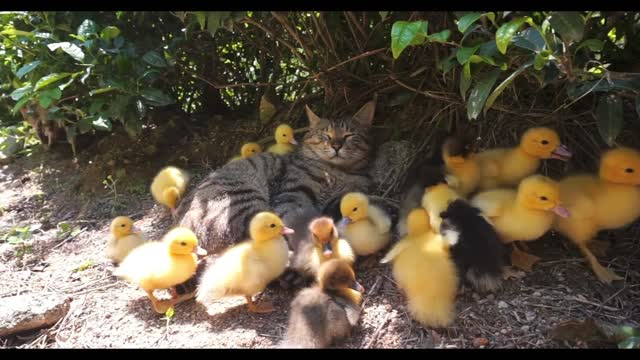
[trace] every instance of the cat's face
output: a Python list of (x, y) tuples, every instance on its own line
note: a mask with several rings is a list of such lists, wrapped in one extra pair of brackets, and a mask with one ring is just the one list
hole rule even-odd
[(356, 170), (364, 168), (368, 164), (370, 151), (370, 140), (367, 134), (373, 119), (375, 108), (375, 102), (368, 102), (354, 116), (333, 120), (320, 118), (307, 107), (306, 109), (309, 120), (310, 129), (305, 136), (301, 150), (306, 157), (318, 160), (346, 170)]

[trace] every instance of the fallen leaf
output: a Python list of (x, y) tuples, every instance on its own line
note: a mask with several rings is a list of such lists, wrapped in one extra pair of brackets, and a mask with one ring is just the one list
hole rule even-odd
[(481, 337), (477, 337), (479, 338), (474, 338), (473, 342), (473, 346), (477, 348), (488, 345), (489, 341), (488, 339)]

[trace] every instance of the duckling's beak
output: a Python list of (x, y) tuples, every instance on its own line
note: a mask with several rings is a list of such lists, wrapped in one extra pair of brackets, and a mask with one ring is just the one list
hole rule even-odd
[(329, 242), (323, 244), (323, 255), (328, 258), (332, 256), (333, 253), (331, 243)]
[(348, 217), (343, 217), (338, 223), (338, 227), (341, 228), (343, 228), (350, 224), (352, 222), (350, 218)]
[(199, 246), (195, 246), (197, 247), (194, 247), (193, 251), (196, 255), (201, 256), (205, 256), (207, 255), (207, 251)]
[(293, 138), (293, 135), (289, 141), (290, 144), (297, 145), (298, 143), (294, 137)]
[(564, 207), (559, 204), (558, 204), (553, 208), (551, 209), (554, 213), (561, 217), (566, 218), (570, 217), (570, 213), (568, 209)]
[(465, 161), (465, 159), (461, 156), (453, 156), (449, 158), (449, 161), (453, 164), (460, 165), (458, 164), (463, 164)]
[(365, 293), (365, 291), (364, 287), (360, 285), (357, 281), (355, 281), (351, 284), (350, 288), (361, 293)]
[(281, 233), (281, 234), (286, 235), (295, 233), (296, 232), (292, 229), (285, 226), (283, 226)]
[(131, 232), (136, 233), (141, 233), (142, 231), (141, 229), (135, 226), (132, 226), (131, 231)]
[(569, 151), (568, 147), (563, 144), (561, 144), (551, 153), (551, 158), (556, 159), (558, 159), (564, 161), (568, 161), (568, 159), (572, 157), (572, 153)]

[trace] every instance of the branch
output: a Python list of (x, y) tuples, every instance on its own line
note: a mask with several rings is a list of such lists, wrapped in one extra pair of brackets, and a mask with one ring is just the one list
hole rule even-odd
[(310, 57), (313, 53), (311, 51), (302, 40), (298, 34), (296, 30), (291, 27), (286, 18), (279, 14), (275, 11), (272, 11), (271, 13), (273, 17), (283, 25), (283, 26), (300, 45), (303, 49), (305, 57), (310, 61)]
[(300, 53), (290, 44), (286, 41), (279, 37), (272, 31), (268, 29), (261, 24), (248, 17), (246, 17), (239, 22), (249, 23), (259, 28), (265, 32), (269, 34), (277, 41), (281, 43), (290, 49), (295, 56), (300, 60), (305, 68), (309, 69), (305, 59), (301, 57)]
[(327, 73), (350, 62), (379, 53), (383, 51), (387, 50), (387, 48), (380, 48), (378, 49), (369, 51), (344, 61), (331, 67), (326, 70), (312, 76), (309, 78), (317, 78), (322, 75)]

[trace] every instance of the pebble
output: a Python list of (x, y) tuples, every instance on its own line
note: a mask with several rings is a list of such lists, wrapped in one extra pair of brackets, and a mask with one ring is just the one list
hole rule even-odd
[(498, 308), (507, 308), (508, 306), (508, 304), (507, 303), (503, 301), (499, 301), (498, 304)]
[(500, 332), (500, 333), (505, 334), (507, 334), (507, 330), (506, 329), (502, 329)]
[(541, 295), (542, 294), (538, 291), (537, 291), (533, 293), (533, 296), (540, 297)]
[(493, 294), (489, 294), (487, 297), (487, 300), (492, 301), (496, 298), (495, 297)]
[(530, 327), (527, 325), (525, 325), (521, 327), (521, 330), (526, 332), (527, 331), (528, 331)]

